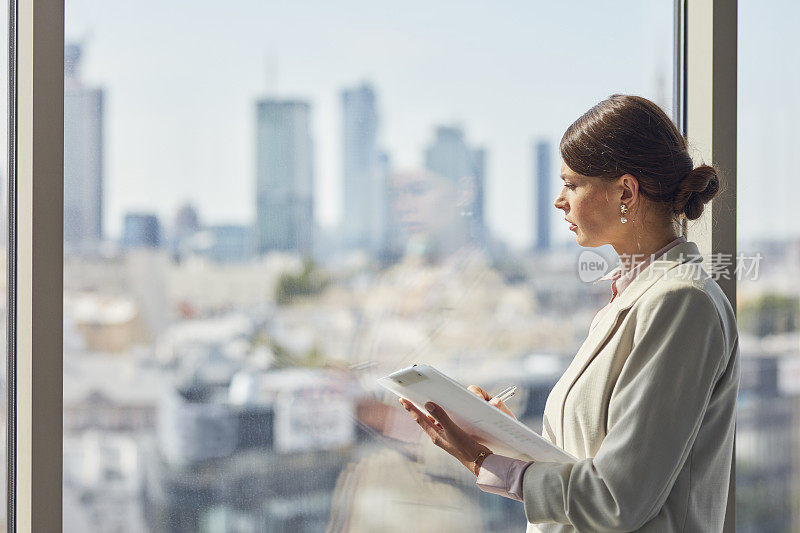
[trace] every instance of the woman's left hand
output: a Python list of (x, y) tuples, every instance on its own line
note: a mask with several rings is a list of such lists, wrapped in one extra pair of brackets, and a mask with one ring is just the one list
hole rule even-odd
[(430, 401), (425, 405), (430, 414), (423, 413), (407, 400), (401, 397), (400, 402), (431, 439), (433, 443), (454, 457), (475, 475), (478, 475), (479, 469), (485, 455), (481, 456), (482, 451), (487, 455), (492, 453), (489, 448), (481, 444), (452, 421), (442, 408)]

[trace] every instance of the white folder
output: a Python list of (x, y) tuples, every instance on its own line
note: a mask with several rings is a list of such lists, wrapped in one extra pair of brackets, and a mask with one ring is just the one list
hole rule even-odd
[(503, 411), (471, 392), (464, 386), (429, 365), (420, 364), (405, 368), (378, 379), (378, 383), (398, 396), (410, 400), (424, 413), (428, 413), (424, 406), (429, 400), (440, 406), (455, 423), (497, 454), (519, 459), (547, 462), (576, 462), (577, 458), (551, 443), (534, 431)]

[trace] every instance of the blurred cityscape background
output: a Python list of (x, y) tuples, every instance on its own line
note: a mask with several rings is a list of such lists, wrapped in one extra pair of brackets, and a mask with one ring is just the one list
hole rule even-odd
[[(518, 418), (538, 431), (547, 394), (585, 338), (592, 317), (610, 298), (609, 283), (587, 284), (577, 277), (579, 247), (552, 203), (560, 187), (558, 143), (565, 127), (593, 104), (615, 92), (642, 94), (672, 115), (672, 1), (630, 2), (613, 13), (587, 1), (571, 7), (509, 2), (492, 9), (476, 4), (413, 5), (406, 13), (364, 2), (283, 6), (242, 0), (222, 13), (212, 2), (123, 4), (68, 0), (65, 53), (64, 276), (64, 531), (114, 532), (520, 531), (525, 522), (522, 503), (480, 492), (468, 471), (432, 445), (375, 378), (420, 361), (495, 393), (511, 383), (520, 388), (510, 405)], [(761, 58), (778, 54), (796, 65), (800, 48), (796, 34), (773, 29), (799, 17), (798, 7), (779, 1), (782, 18), (740, 1), (739, 253), (763, 256), (756, 273), (737, 282), (742, 374), (737, 423), (737, 532), (800, 532), (800, 224), (790, 214), (800, 192), (793, 175), (800, 76)], [(763, 93), (777, 87), (796, 96), (777, 112), (765, 107)], [(614, 266), (613, 248), (597, 249)]]

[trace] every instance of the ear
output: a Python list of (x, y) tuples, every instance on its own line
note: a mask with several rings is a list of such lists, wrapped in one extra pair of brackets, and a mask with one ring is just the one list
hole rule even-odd
[(624, 174), (618, 178), (618, 185), (620, 193), (620, 199), (631, 207), (639, 200), (639, 184), (637, 178), (630, 174)]

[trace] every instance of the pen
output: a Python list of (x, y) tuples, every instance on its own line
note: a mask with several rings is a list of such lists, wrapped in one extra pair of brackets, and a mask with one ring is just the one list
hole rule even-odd
[(511, 398), (515, 394), (517, 387), (515, 386), (510, 386), (494, 397), (499, 399), (504, 402)]
[(352, 364), (348, 366), (352, 370), (363, 370), (368, 368), (377, 364), (375, 361), (364, 361), (364, 362)]

